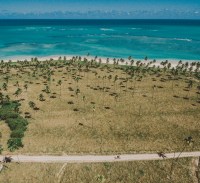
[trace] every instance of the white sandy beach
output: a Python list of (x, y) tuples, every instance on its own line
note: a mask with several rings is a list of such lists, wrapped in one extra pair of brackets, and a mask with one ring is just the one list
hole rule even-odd
[[(59, 57), (66, 57), (67, 60), (69, 60), (73, 58), (73, 57), (80, 56), (82, 59), (87, 58), (89, 61), (93, 59), (94, 61), (95, 57), (95, 56), (77, 55), (52, 55), (48, 56), (41, 56), (37, 57), (40, 62), (41, 61), (44, 61), (52, 59), (54, 60), (58, 60)], [(31, 61), (31, 59), (36, 57), (37, 56), (17, 56), (13, 57), (8, 57), (4, 59), (0, 59), (3, 60), (6, 62), (7, 62), (10, 60), (14, 62), (28, 60), (26, 61)], [(178, 63), (180, 60), (175, 59), (155, 59), (157, 61), (151, 65), (154, 66), (152, 65), (158, 66), (162, 66), (160, 63), (164, 61), (168, 60), (169, 63), (171, 63), (171, 67), (176, 67)], [(101, 62), (106, 64), (107, 58), (109, 58), (109, 64), (113, 64), (114, 63), (113, 59), (115, 58), (113, 57), (97, 57), (96, 61), (99, 61), (101, 58)], [(130, 60), (127, 58), (116, 58), (116, 60), (124, 59), (122, 60), (124, 60), (123, 64), (122, 62), (119, 62), (120, 65), (126, 65), (128, 62), (128, 66), (130, 64)], [(135, 62), (140, 61), (143, 63), (148, 63), (154, 60), (154, 59), (149, 59), (147, 60), (135, 58), (132, 58)], [(200, 60), (182, 60), (181, 59), (182, 63), (184, 63), (189, 62), (187, 63), (196, 62), (200, 62)]]

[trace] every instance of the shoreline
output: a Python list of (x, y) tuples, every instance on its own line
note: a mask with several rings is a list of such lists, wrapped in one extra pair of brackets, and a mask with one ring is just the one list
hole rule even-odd
[[(95, 59), (95, 56), (79, 55), (58, 55), (40, 56), (29, 56), (24, 55), (20, 56), (8, 57), (4, 59), (0, 59), (6, 62), (10, 61), (14, 62), (28, 60), (26, 61), (31, 61), (31, 58), (38, 58), (39, 61), (44, 61), (52, 59), (54, 60), (58, 60), (59, 57), (66, 57), (66, 60), (69, 60), (73, 58), (71, 57), (78, 57), (80, 56), (83, 60), (83, 58), (87, 58), (89, 60)], [(153, 59), (143, 60), (145, 59), (132, 58), (135, 62), (140, 61), (143, 63), (148, 63), (154, 60), (156, 60), (156, 62), (152, 64), (156, 66), (161, 66), (160, 63), (164, 61), (168, 60), (169, 63), (171, 63), (171, 66), (174, 67), (177, 65), (180, 60), (184, 63), (188, 62), (189, 63), (196, 62), (200, 62), (200, 60), (195, 60), (177, 59), (164, 58), (162, 59)], [(100, 58), (102, 62), (102, 63), (106, 63), (107, 58), (109, 58), (109, 64), (113, 64), (113, 60), (114, 58), (117, 60), (123, 59), (124, 61), (124, 63), (120, 63), (120, 65), (125, 65), (127, 61), (129, 64), (130, 62), (131, 61), (127, 58), (123, 58), (109, 57), (101, 57), (97, 56), (97, 62)]]

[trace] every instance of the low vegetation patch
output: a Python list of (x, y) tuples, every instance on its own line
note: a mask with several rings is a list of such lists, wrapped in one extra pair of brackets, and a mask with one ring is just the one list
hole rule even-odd
[(1, 104), (0, 113), (0, 119), (5, 121), (9, 127), (11, 131), (10, 138), (7, 143), (10, 151), (13, 151), (20, 148), (21, 147), (23, 147), (22, 139), (24, 136), (24, 132), (25, 132), (27, 128), (28, 122), (27, 120), (20, 116), (20, 114), (16, 112), (20, 105), (22, 105), (18, 102), (15, 101), (11, 102), (4, 102)]

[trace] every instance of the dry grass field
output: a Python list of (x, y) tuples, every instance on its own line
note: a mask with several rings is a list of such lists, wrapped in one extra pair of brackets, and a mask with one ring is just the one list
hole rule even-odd
[[(168, 63), (163, 63), (162, 69), (148, 65), (137, 62), (132, 65), (121, 66), (117, 64), (112, 65), (89, 61), (79, 62), (77, 58), (69, 61), (54, 61), (40, 62), (36, 60), (31, 62), (0, 63), (0, 114), (1, 118), (0, 125), (0, 144), (2, 148), (2, 154), (90, 154), (115, 154), (137, 152), (156, 152), (191, 151), (200, 150), (200, 99), (199, 66), (198, 64), (195, 71), (191, 67), (181, 63), (173, 70)], [(6, 164), (7, 168), (4, 168), (0, 175), (0, 183), (27, 183), (31, 182), (38, 183), (44, 182), (53, 183), (81, 182), (102, 183), (110, 182), (121, 183), (141, 183), (145, 182), (154, 183), (188, 183), (195, 182), (194, 167), (191, 159), (186, 158), (177, 160), (152, 161), (143, 161), (112, 163), (72, 164), (46, 164), (16, 163)], [(13, 143), (8, 143), (10, 138), (18, 139), (22, 139), (23, 147), (14, 149), (8, 148), (9, 144), (13, 147)], [(17, 126), (7, 115), (11, 116), (10, 111), (6, 111), (8, 108), (18, 121), (23, 124), (24, 135), (19, 129), (21, 124)], [(192, 137), (192, 143), (188, 145), (184, 139)], [(22, 105), (18, 106), (9, 101), (16, 101)], [(28, 126), (26, 123), (25, 118), (28, 120)]]
[[(14, 154), (71, 154), (90, 153), (105, 154), (139, 152), (155, 152), (159, 151), (168, 152), (179, 151), (183, 149), (186, 151), (200, 150), (200, 106), (199, 75), (199, 70), (192, 72), (190, 68), (180, 63), (176, 69), (171, 69), (166, 63), (163, 70), (157, 67), (148, 67), (148, 64), (134, 63), (134, 66), (126, 65), (122, 66), (105, 64), (98, 64), (98, 62), (90, 61), (79, 62), (77, 58), (70, 61), (54, 61), (42, 62), (34, 61), (30, 62), (4, 63), (0, 63), (0, 91), (4, 96), (8, 95), (11, 100), (16, 100), (20, 102), (19, 112), (20, 116), (24, 117), (28, 115), (27, 119), (29, 123), (22, 139), (24, 146), (15, 151)], [(0, 143), (3, 147), (3, 154), (13, 154), (8, 150), (7, 143), (11, 131), (3, 120), (0, 123), (0, 130), (1, 134)], [(185, 146), (184, 138), (192, 136), (194, 143), (190, 146)], [(30, 107), (30, 100), (36, 105)]]
[(1, 172), (0, 177), (0, 183), (41, 183), (41, 182), (48, 183), (111, 183), (175, 183), (192, 183), (195, 179), (194, 173), (192, 170), (191, 159), (179, 159), (175, 166), (172, 174), (170, 174), (171, 166), (173, 160), (153, 161), (148, 161), (116, 163), (105, 163), (83, 164), (68, 164), (64, 165), (60, 164), (32, 164), (28, 163), (22, 164), (7, 164), (8, 168)]

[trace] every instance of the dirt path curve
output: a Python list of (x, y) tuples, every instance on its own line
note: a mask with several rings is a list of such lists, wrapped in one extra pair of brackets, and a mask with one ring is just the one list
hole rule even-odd
[[(123, 155), (75, 155), (55, 156), (45, 155), (37, 156), (17, 155), (12, 155), (12, 162), (34, 163), (84, 163), (103, 162), (107, 162), (126, 161), (130, 161), (149, 160), (162, 160), (163, 158), (158, 156), (158, 154), (125, 154)], [(175, 158), (179, 156), (180, 158), (187, 157), (200, 157), (200, 151), (198, 152), (184, 152), (180, 154), (179, 152), (173, 153), (167, 153), (165, 154), (166, 158), (163, 159), (166, 159)], [(0, 155), (0, 161), (2, 161), (4, 157)]]

